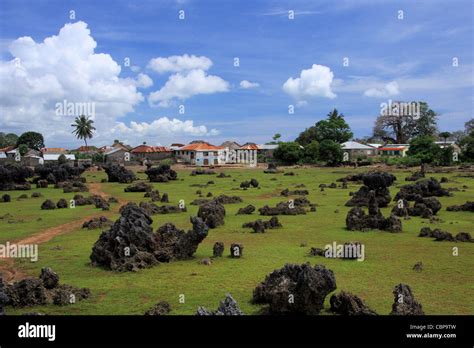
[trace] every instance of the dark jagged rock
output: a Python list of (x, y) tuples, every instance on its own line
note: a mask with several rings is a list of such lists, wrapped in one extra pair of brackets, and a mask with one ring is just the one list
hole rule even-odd
[(391, 214), (400, 217), (404, 217), (409, 216), (409, 203), (407, 200), (401, 199), (396, 204), (392, 209)]
[(129, 170), (124, 167), (119, 165), (111, 164), (112, 165), (105, 166), (104, 169), (106, 173), (108, 176), (108, 182), (128, 183), (132, 183), (136, 178), (134, 173), (130, 170)]
[(68, 181), (66, 182), (59, 182), (55, 184), (55, 188), (63, 188), (63, 193), (80, 192), (86, 192), (89, 190), (86, 184), (80, 181)]
[(141, 182), (140, 182), (128, 186), (124, 188), (124, 192), (148, 192), (153, 190), (153, 186), (147, 183)]
[(158, 190), (152, 190), (150, 191), (149, 191), (144, 194), (144, 198), (151, 198), (151, 201), (154, 202), (162, 200), (160, 194)]
[(208, 232), (208, 228), (201, 218), (197, 217), (192, 217), (191, 222), (194, 228), (186, 233), (184, 231), (177, 228), (172, 224), (168, 223), (160, 227), (156, 232), (158, 248), (155, 250), (154, 254), (158, 261), (163, 262), (169, 262), (175, 260), (179, 260), (191, 258), (196, 251), (199, 245), (207, 236)]
[(463, 242), (474, 242), (474, 240), (471, 236), (470, 233), (466, 232), (460, 232), (455, 236), (456, 241)]
[(56, 208), (56, 207), (55, 203), (52, 200), (48, 199), (42, 203), (41, 208), (43, 210), (51, 210)]
[(52, 289), (56, 287), (59, 283), (59, 277), (56, 272), (54, 272), (51, 268), (47, 267), (41, 270), (41, 273), (39, 278), (42, 280), (43, 284), (46, 289)]
[(111, 221), (104, 216), (99, 216), (101, 217), (95, 217), (90, 220), (83, 223), (82, 228), (93, 229), (108, 227), (112, 225), (112, 221)]
[(206, 196), (207, 197), (213, 197), (213, 194), (210, 192), (208, 192)]
[(216, 172), (211, 170), (201, 169), (195, 169), (197, 170), (193, 170), (190, 175), (192, 176), (203, 175), (212, 175), (216, 174)]
[(191, 202), (190, 205), (201, 205), (205, 203), (210, 202), (210, 199), (199, 198), (201, 199), (196, 199)]
[(413, 216), (420, 216), (424, 218), (428, 218), (436, 214), (441, 208), (441, 204), (437, 198), (433, 197), (424, 197), (418, 196), (415, 203), (414, 207), (408, 209), (408, 215)]
[(33, 192), (31, 195), (32, 198), (38, 198), (44, 196), (39, 192)]
[(229, 316), (244, 315), (235, 299), (229, 294), (226, 294), (225, 300), (220, 301), (219, 306), (216, 311), (211, 311), (203, 307), (199, 307), (195, 315), (202, 316), (219, 315)]
[(152, 220), (144, 210), (133, 203), (129, 203), (121, 208), (121, 216), (108, 231), (102, 233), (98, 241), (94, 244), (90, 258), (93, 266), (102, 266), (109, 269), (119, 271), (135, 271), (141, 268), (151, 267), (160, 261), (167, 262), (177, 259), (189, 258), (196, 250), (198, 245), (207, 235), (207, 227), (200, 218), (192, 217), (193, 229), (187, 233), (178, 229), (173, 224), (165, 224), (154, 234), (151, 226)]
[(320, 248), (312, 247), (311, 248), (309, 254), (312, 256), (325, 256), (325, 250)]
[(171, 311), (171, 306), (168, 302), (164, 301), (160, 301), (160, 302), (156, 304), (145, 312), (144, 315), (147, 316), (155, 316), (168, 315)]
[(213, 247), (213, 256), (216, 257), (222, 257), (224, 250), (224, 243), (222, 242), (216, 242)]
[(252, 205), (246, 205), (248, 206), (239, 209), (237, 213), (237, 215), (248, 215), (253, 213), (254, 212), (256, 208)]
[(259, 304), (268, 304), (268, 314), (303, 314), (310, 315), (319, 314), (323, 306), (324, 301), (327, 295), (336, 289), (336, 283), (334, 275), (332, 271), (327, 269), (322, 265), (316, 265), (314, 268), (308, 263), (302, 265), (286, 264), (283, 268), (274, 271), (266, 277), (264, 281), (256, 287), (253, 293), (253, 302)]
[(464, 242), (474, 242), (474, 240), (469, 233), (465, 232), (459, 232), (455, 237), (450, 233), (436, 228), (432, 230), (428, 227), (423, 227), (420, 231), (418, 237), (428, 237), (433, 238), (437, 241)]
[(172, 169), (171, 169), (170, 165), (164, 164), (162, 164), (156, 167), (149, 167), (145, 172), (146, 176), (147, 175), (150, 182), (167, 182), (171, 180), (177, 180), (178, 174), (177, 176), (177, 172)]
[(4, 291), (9, 300), (7, 304), (14, 307), (18, 307), (53, 304), (60, 305), (67, 305), (75, 303), (76, 301), (85, 299), (90, 296), (90, 290), (86, 288), (78, 288), (67, 285), (59, 285), (59, 276), (49, 268), (42, 268), (40, 278), (27, 278), (4, 287)]
[(237, 243), (232, 243), (230, 247), (230, 256), (233, 258), (241, 258), (243, 255), (243, 251), (244, 247), (243, 244)]
[(60, 182), (76, 181), (80, 181), (86, 179), (80, 177), (86, 168), (82, 166), (76, 167), (70, 166), (66, 164), (46, 164), (44, 165), (39, 165), (35, 167), (34, 171), (37, 177), (37, 182), (40, 180), (45, 180), (51, 184), (56, 184)]
[(243, 181), (245, 182), (241, 182), (240, 187), (241, 188), (246, 189), (250, 187), (250, 182), (248, 181)]
[(342, 291), (338, 294), (333, 294), (330, 299), (330, 310), (335, 313), (342, 315), (348, 316), (365, 315), (376, 315), (376, 312), (369, 308), (365, 302), (357, 296), (349, 292)]
[(216, 201), (221, 204), (231, 204), (240, 203), (243, 201), (241, 197), (237, 196), (227, 196), (222, 194), (215, 198), (215, 202)]
[(352, 230), (367, 231), (365, 230), (377, 229), (392, 232), (402, 232), (402, 224), (400, 219), (393, 214), (389, 218), (385, 218), (378, 207), (374, 192), (370, 190), (369, 199), (369, 203), (368, 216), (361, 207), (353, 207), (348, 213), (346, 217), (346, 225), (347, 229)]
[(269, 207), (267, 204), (263, 207), (258, 209), (260, 215), (264, 216), (287, 215), (295, 215), (306, 214), (306, 210), (301, 206), (296, 205), (296, 199), (293, 203), (289, 202), (281, 202), (276, 205), (276, 207)]
[(337, 179), (336, 181), (341, 182), (349, 182), (362, 183), (363, 177), (364, 174), (362, 172), (361, 174), (349, 175), (348, 175), (345, 177)]
[(5, 292), (5, 285), (1, 276), (0, 278), (0, 316), (5, 315), (4, 308), (4, 306), (8, 304), (10, 301), (9, 297), (8, 296)]
[(162, 203), (169, 203), (169, 198), (167, 193), (163, 193), (161, 200)]
[(379, 207), (386, 207), (390, 203), (391, 199), (390, 193), (388, 187), (390, 187), (396, 179), (394, 175), (384, 172), (375, 172), (371, 173), (367, 173), (362, 175), (362, 180), (364, 184), (351, 198), (345, 205), (348, 206), (369, 206), (369, 192), (374, 191), (376, 200)]
[(266, 229), (272, 229), (282, 227), (282, 226), (277, 217), (273, 216), (269, 221), (263, 221), (259, 219), (253, 222), (248, 222), (243, 224), (242, 227), (245, 228), (251, 228), (253, 229), (255, 233), (264, 233)]
[(292, 190), (286, 189), (281, 192), (282, 197), (283, 196), (287, 196), (285, 197), (292, 195), (308, 195), (309, 193), (309, 191), (307, 190)]
[(295, 173), (293, 172), (288, 172), (283, 175), (285, 176), (295, 176)]
[(147, 212), (148, 215), (163, 214), (180, 213), (185, 212), (187, 211), (186, 207), (181, 208), (180, 206), (172, 206), (168, 205), (158, 206), (156, 204), (147, 202), (140, 202), (139, 207), (143, 209)]
[(446, 189), (442, 188), (439, 182), (434, 178), (427, 179), (421, 180), (413, 184), (407, 185), (402, 186), (399, 192), (395, 196), (394, 200), (405, 199), (409, 201), (414, 201), (420, 197), (432, 197), (451, 196), (450, 192)]
[(253, 177), (250, 181), (250, 185), (255, 188), (257, 188), (259, 186), (259, 182), (255, 179)]
[(49, 184), (47, 180), (41, 179), (43, 180), (38, 180), (36, 186), (38, 188), (48, 188), (48, 184)]
[(8, 194), (4, 194), (3, 196), (2, 194), (1, 202), (6, 202), (4, 203), (11, 202), (11, 196)]
[(418, 262), (414, 265), (412, 269), (418, 272), (421, 272), (423, 269), (423, 265), (421, 261), (419, 262)]
[(461, 205), (456, 205), (448, 206), (446, 210), (449, 211), (465, 211), (474, 212), (474, 201), (467, 201), (467, 202)]
[(276, 164), (274, 163), (268, 163), (267, 169), (264, 170), (264, 173), (269, 174), (275, 174), (282, 173), (282, 171), (278, 169)]
[(58, 209), (67, 208), (68, 208), (68, 202), (63, 198), (61, 198), (57, 203), (56, 205)]
[(394, 298), (394, 302), (392, 306), (392, 310), (391, 315), (424, 315), (423, 309), (421, 304), (416, 301), (410, 287), (405, 284), (398, 284), (393, 291)]
[(228, 175), (227, 175), (223, 172), (221, 172), (215, 177), (220, 178), (227, 178), (232, 176)]
[(199, 206), (198, 214), (197, 215), (206, 223), (209, 228), (216, 228), (216, 227), (224, 224), (224, 220), (226, 212), (224, 207), (221, 203), (216, 200), (212, 200), (203, 204)]
[(410, 176), (405, 178), (406, 181), (415, 181), (419, 180), (423, 178), (425, 178), (425, 164), (422, 164), (420, 167), (420, 171), (418, 171), (414, 173)]
[(112, 270), (121, 271), (136, 271), (141, 268), (151, 267), (158, 262), (154, 254), (158, 247), (157, 238), (152, 229), (152, 219), (145, 211), (133, 203), (129, 203), (121, 208), (121, 216), (112, 226), (108, 231), (102, 232), (99, 238), (94, 245), (90, 257), (93, 266), (101, 266)]

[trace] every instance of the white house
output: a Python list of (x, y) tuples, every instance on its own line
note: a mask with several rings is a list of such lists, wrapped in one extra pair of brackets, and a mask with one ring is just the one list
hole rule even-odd
[(174, 151), (177, 160), (194, 165), (201, 166), (222, 165), (226, 163), (226, 153), (225, 148), (218, 146), (213, 145), (206, 143), (192, 143), (179, 148)]
[(374, 147), (353, 141), (349, 141), (341, 144), (343, 152), (343, 160), (345, 161), (354, 160), (358, 158), (370, 157), (377, 154), (377, 149)]

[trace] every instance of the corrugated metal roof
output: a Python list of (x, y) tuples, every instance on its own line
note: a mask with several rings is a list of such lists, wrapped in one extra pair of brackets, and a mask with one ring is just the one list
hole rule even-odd
[(373, 150), (374, 148), (374, 147), (366, 145), (356, 142), (352, 141), (348, 141), (341, 144), (341, 146), (343, 149), (352, 150)]
[[(61, 155), (62, 154), (43, 154), (43, 157), (45, 161), (57, 161)], [(69, 160), (75, 160), (75, 155), (73, 154), (64, 154), (65, 158)]]
[(148, 153), (165, 152), (169, 152), (172, 151), (168, 148), (164, 146), (153, 146), (143, 145), (139, 145), (130, 151), (130, 152), (135, 153)]

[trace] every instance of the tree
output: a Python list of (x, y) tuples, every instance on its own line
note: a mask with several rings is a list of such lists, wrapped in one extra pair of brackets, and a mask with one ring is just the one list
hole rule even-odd
[(451, 137), (455, 142), (458, 146), (462, 141), (467, 135), (464, 131), (460, 130), (452, 132)]
[(474, 160), (474, 129), (470, 134), (462, 139), (460, 143), (460, 146), (462, 150), (462, 160), (464, 161), (473, 162)]
[(96, 129), (93, 126), (94, 121), (83, 115), (80, 116), (75, 118), (75, 123), (71, 125), (71, 126), (75, 128), (73, 132), (71, 133), (75, 134), (78, 139), (82, 139), (85, 141), (85, 145), (87, 148), (87, 139), (91, 139), (93, 135), (93, 131)]
[(441, 148), (435, 144), (433, 137), (429, 136), (421, 136), (414, 138), (410, 141), (410, 145), (409, 149), (407, 153), (408, 156), (413, 157), (420, 159), (422, 163), (431, 163), (435, 161), (439, 157)]
[(451, 133), (449, 132), (442, 132), (438, 134), (440, 138), (444, 139), (444, 143), (446, 143), (447, 139), (451, 137)]
[(280, 133), (276, 133), (272, 138), (275, 142), (278, 142), (281, 137), (281, 134)]
[(305, 146), (304, 151), (304, 159), (305, 163), (315, 163), (318, 161), (319, 157), (320, 145), (317, 141), (313, 140), (312, 142)]
[(42, 135), (42, 134), (36, 132), (30, 131), (22, 134), (21, 135), (17, 140), (16, 146), (18, 147), (22, 144), (25, 144), (28, 148), (32, 149), (39, 150), (45, 146), (44, 143), (44, 139)]
[(63, 154), (61, 154), (58, 158), (58, 164), (61, 164), (59, 165), (67, 163), (67, 159), (65, 155)]
[(302, 159), (304, 155), (304, 151), (298, 143), (294, 142), (280, 142), (278, 146), (274, 152), (274, 158), (280, 161), (285, 164), (291, 165), (296, 163)]
[(25, 144), (21, 144), (18, 146), (18, 150), (21, 156), (24, 156), (28, 151), (28, 146)]
[(470, 120), (465, 123), (465, 130), (466, 134), (471, 134), (474, 130), (474, 118), (471, 118)]
[(414, 113), (413, 110), (409, 113), (401, 112), (396, 113), (392, 112), (380, 115), (376, 119), (373, 132), (374, 136), (382, 138), (384, 141), (401, 144), (406, 144), (413, 138), (419, 136), (435, 136), (437, 128), (436, 123), (436, 113), (432, 110), (431, 110), (426, 102), (412, 102), (406, 104), (413, 105), (419, 105), (419, 114)]
[(12, 133), (4, 134), (6, 133), (0, 132), (0, 148), (6, 147), (9, 146), (15, 146), (17, 142), (18, 138), (18, 137), (16, 134)]
[(350, 140), (353, 136), (349, 126), (346, 122), (343, 114), (338, 113), (337, 109), (333, 109), (327, 116), (327, 119), (319, 121), (313, 126), (308, 128), (301, 133), (295, 141), (304, 146), (310, 143), (314, 140), (318, 141), (320, 143), (324, 140), (331, 140), (337, 143), (342, 143)]
[(319, 145), (320, 145), (319, 152), (319, 159), (327, 162), (328, 165), (336, 165), (341, 163), (343, 159), (343, 151), (340, 144), (332, 140), (327, 139), (322, 141)]

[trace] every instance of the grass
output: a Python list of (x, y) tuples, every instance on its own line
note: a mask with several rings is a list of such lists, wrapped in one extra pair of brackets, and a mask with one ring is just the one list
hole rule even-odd
[[(352, 232), (345, 229), (345, 217), (349, 208), (343, 205), (349, 199), (348, 192), (358, 190), (358, 185), (349, 184), (349, 189), (327, 189), (322, 193), (318, 187), (322, 183), (329, 184), (341, 177), (364, 169), (298, 168), (293, 176), (263, 174), (261, 169), (229, 169), (224, 171), (232, 178), (217, 178), (211, 175), (190, 176), (188, 170), (180, 170), (178, 181), (152, 184), (160, 193), (168, 192), (171, 205), (183, 199), (187, 205), (188, 213), (152, 216), (154, 229), (168, 221), (183, 229), (191, 228), (189, 217), (197, 214), (197, 207), (188, 204), (197, 197), (196, 190), (200, 189), (204, 196), (211, 191), (215, 197), (219, 194), (237, 195), (243, 198), (243, 203), (226, 205), (225, 225), (211, 230), (207, 238), (199, 246), (194, 259), (164, 264), (135, 273), (117, 273), (89, 266), (89, 257), (92, 246), (100, 234), (100, 230), (80, 230), (59, 236), (39, 246), (39, 262), (17, 261), (16, 265), (32, 276), (37, 276), (43, 266), (50, 266), (62, 277), (60, 282), (92, 289), (92, 298), (67, 307), (51, 306), (17, 309), (7, 308), (7, 313), (14, 314), (37, 311), (49, 314), (140, 314), (160, 300), (171, 302), (172, 314), (194, 314), (199, 305), (214, 309), (227, 292), (231, 293), (246, 314), (257, 314), (260, 307), (250, 303), (253, 289), (270, 272), (286, 263), (300, 263), (322, 264), (334, 271), (338, 290), (350, 291), (358, 295), (380, 314), (389, 314), (393, 300), (392, 290), (397, 283), (408, 283), (427, 314), (474, 314), (474, 299), (471, 295), (474, 289), (474, 243), (435, 242), (429, 238), (416, 237), (422, 226), (438, 227), (455, 234), (461, 231), (472, 232), (474, 214), (469, 212), (446, 212), (445, 206), (455, 204), (461, 204), (473, 197), (474, 183), (472, 178), (458, 177), (456, 172), (431, 175), (438, 179), (446, 175), (450, 180), (444, 187), (469, 187), (464, 191), (454, 192), (453, 197), (440, 197), (443, 208), (438, 214), (441, 221), (435, 224), (418, 217), (403, 222), (403, 233), (395, 234), (380, 231)], [(302, 182), (310, 192), (308, 198), (318, 205), (316, 212), (301, 216), (279, 216), (283, 228), (271, 230), (264, 234), (255, 234), (241, 227), (242, 223), (255, 220), (260, 217), (255, 213), (249, 216), (235, 215), (239, 208), (251, 203), (258, 208), (266, 204), (273, 205), (286, 199), (278, 193), (285, 188), (293, 189)], [(8, 225), (0, 221), (0, 241), (25, 236), (70, 219), (96, 212), (93, 208), (82, 207), (44, 212), (38, 209), (43, 199), (14, 200), (20, 192), (13, 192), (12, 203), (0, 204), (0, 208), (28, 221)], [(342, 243), (356, 240), (365, 244), (365, 261), (359, 262), (308, 256), (309, 247), (322, 247), (333, 242)], [(128, 201), (144, 201), (143, 193), (124, 193), (122, 184), (106, 183), (101, 185), (105, 192)], [(199, 260), (212, 256), (212, 246), (217, 241), (225, 242), (225, 257), (214, 259), (211, 266), (200, 265)], [(244, 243), (244, 257), (240, 259), (228, 258), (231, 242)], [(237, 190), (241, 181), (256, 177), (262, 189)], [(391, 190), (392, 197), (398, 190), (397, 186), (404, 184), (409, 171), (395, 171), (398, 180)], [(42, 189), (45, 198), (67, 197), (60, 190)], [(102, 172), (85, 173), (89, 182), (99, 182), (106, 175)], [(423, 262), (424, 270), (418, 273), (411, 269), (418, 260)], [(195, 184), (206, 184), (210, 179), (216, 183), (203, 188), (189, 186)], [(453, 256), (451, 249), (455, 246), (459, 248), (459, 256)], [(394, 203), (382, 210), (386, 216)], [(185, 303), (178, 302), (181, 294), (185, 294)], [(39, 216), (43, 221), (34, 223)]]

